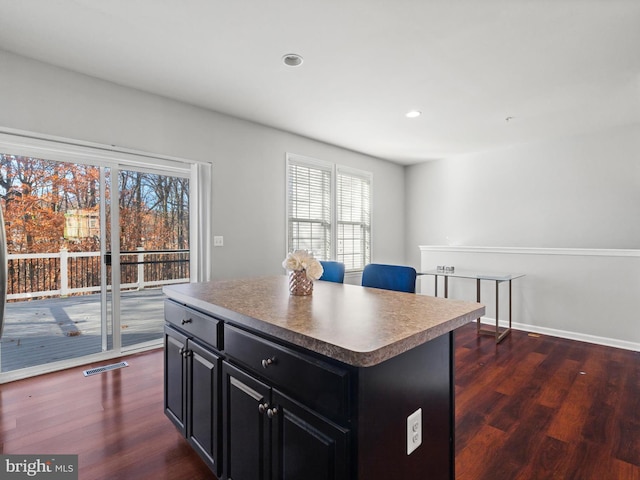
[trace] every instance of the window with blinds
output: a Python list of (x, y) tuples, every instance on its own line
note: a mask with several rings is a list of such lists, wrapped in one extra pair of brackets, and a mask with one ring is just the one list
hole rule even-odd
[(290, 162), (288, 168), (288, 241), (289, 251), (301, 249), (311, 251), (316, 259), (323, 260), (330, 259), (331, 255), (331, 170), (323, 169), (318, 166), (304, 165)]
[(362, 270), (366, 264), (370, 262), (370, 234), (371, 176), (359, 174), (338, 168), (336, 186), (337, 218), (337, 242), (336, 259), (345, 264), (345, 270)]
[(298, 249), (310, 250), (318, 260), (336, 260), (344, 263), (347, 271), (362, 270), (366, 264), (370, 262), (371, 238), (371, 174), (300, 156), (287, 154), (287, 247), (289, 252)]

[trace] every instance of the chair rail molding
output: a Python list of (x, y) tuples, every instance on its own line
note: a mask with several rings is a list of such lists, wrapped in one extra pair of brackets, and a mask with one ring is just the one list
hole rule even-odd
[(439, 245), (422, 245), (418, 248), (423, 252), (449, 252), (472, 253), (522, 254), (531, 255), (562, 255), (585, 256), (624, 257), (640, 257), (640, 249), (607, 249), (585, 248), (557, 248), (535, 247), (501, 247), (479, 246), (461, 246)]

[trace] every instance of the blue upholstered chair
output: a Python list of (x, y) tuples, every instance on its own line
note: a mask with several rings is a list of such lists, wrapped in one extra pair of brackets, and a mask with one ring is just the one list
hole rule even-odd
[(335, 261), (319, 261), (323, 267), (324, 271), (322, 275), (319, 279), (320, 280), (328, 281), (338, 283), (343, 283), (344, 281), (345, 267), (343, 263)]
[(377, 264), (369, 264), (364, 267), (362, 278), (362, 286), (398, 291), (411, 293), (415, 293), (416, 278), (417, 274), (414, 268), (406, 266)]

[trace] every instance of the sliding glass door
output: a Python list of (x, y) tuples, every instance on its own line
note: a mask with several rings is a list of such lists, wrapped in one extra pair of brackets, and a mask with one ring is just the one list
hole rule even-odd
[(160, 168), (147, 169), (106, 162), (90, 164), (79, 161), (63, 161), (0, 152), (0, 206), (3, 210), (7, 242), (7, 264), (8, 282), (3, 334), (0, 340), (0, 378), (26, 376), (152, 346), (161, 345), (163, 320), (162, 285), (190, 281), (189, 169), (164, 171)]
[(7, 303), (5, 307), (4, 329), (0, 344), (0, 373), (53, 363), (93, 354), (103, 351), (103, 340), (109, 336), (103, 316), (100, 293), (103, 287), (101, 280), (102, 265), (100, 252), (104, 241), (104, 234), (100, 227), (100, 218), (104, 216), (104, 190), (100, 188), (101, 169), (96, 166), (54, 161), (33, 157), (1, 153), (0, 158), (0, 195), (4, 218), (7, 246)]
[[(162, 285), (174, 283), (184, 283), (190, 278), (189, 218), (189, 178), (162, 174), (151, 171), (120, 169), (117, 174), (119, 198), (118, 203), (120, 232), (119, 237), (119, 301), (121, 344), (124, 351), (141, 347), (162, 341), (164, 323)], [(111, 255), (112, 267), (116, 257)]]

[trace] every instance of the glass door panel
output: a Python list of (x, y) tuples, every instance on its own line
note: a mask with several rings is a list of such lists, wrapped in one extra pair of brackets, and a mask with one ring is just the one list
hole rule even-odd
[(123, 169), (118, 171), (120, 243), (120, 277), (119, 320), (123, 350), (154, 344), (162, 342), (164, 319), (162, 285), (188, 282), (190, 277), (189, 264), (189, 178)]
[(72, 359), (103, 351), (103, 340), (106, 334), (101, 292), (103, 287), (101, 252), (104, 236), (100, 221), (104, 199), (101, 195), (99, 167), (0, 153), (0, 202), (4, 215), (7, 243), (7, 301), (4, 320), (4, 329), (0, 344), (0, 373)]

